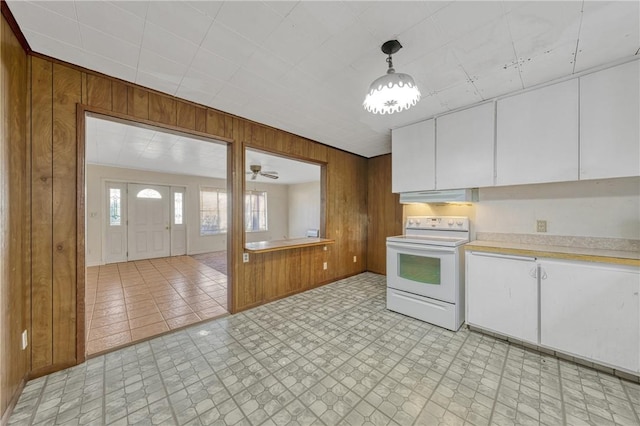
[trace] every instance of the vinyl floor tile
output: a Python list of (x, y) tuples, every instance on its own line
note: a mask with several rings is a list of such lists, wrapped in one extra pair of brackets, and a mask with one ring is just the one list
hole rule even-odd
[[(385, 276), (365, 273), (233, 315), (203, 322), (90, 359), (81, 365), (27, 382), (8, 425), (54, 424), (277, 425), (290, 424), (341, 425), (454, 425), (473, 426), (496, 425), (640, 425), (640, 385), (568, 360), (563, 360), (465, 329), (453, 332), (385, 310)], [(133, 330), (181, 326), (198, 317), (189, 311)], [(109, 339), (124, 341), (133, 337), (126, 332), (92, 341), (94, 348), (106, 347)], [(179, 265), (173, 258), (169, 265)]]

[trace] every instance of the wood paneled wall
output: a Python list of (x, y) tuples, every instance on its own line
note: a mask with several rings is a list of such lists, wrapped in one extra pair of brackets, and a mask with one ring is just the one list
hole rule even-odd
[(30, 286), (29, 267), (29, 195), (28, 171), (27, 82), (27, 56), (4, 16), (0, 20), (0, 42), (1, 48), (0, 65), (0, 415), (3, 425), (10, 411), (9, 406), (14, 403), (29, 370), (29, 350), (21, 350), (21, 334), (24, 329), (29, 332)]
[[(31, 182), (33, 186), (32, 203), (33, 255), (33, 316), (32, 375), (44, 374), (77, 362), (84, 350), (82, 341), (76, 341), (76, 335), (82, 332), (82, 303), (75, 305), (76, 297), (81, 303), (84, 296), (83, 197), (84, 149), (76, 140), (84, 122), (76, 117), (86, 110), (210, 137), (228, 142), (229, 190), (233, 195), (229, 236), (231, 255), (230, 280), (233, 284), (230, 306), (234, 312), (342, 277), (362, 272), (366, 269), (367, 207), (367, 159), (272, 128), (53, 60), (36, 54), (31, 57), (31, 119), (33, 148)], [(249, 263), (242, 264), (243, 234), (244, 145), (323, 164), (326, 177), (325, 199), (326, 237), (336, 240), (325, 252), (322, 248), (299, 249), (264, 255), (253, 255)], [(321, 270), (326, 260), (329, 269)], [(76, 103), (83, 105), (76, 112)]]
[(403, 234), (402, 218), (403, 212), (402, 206), (399, 202), (399, 195), (391, 192), (391, 154), (388, 154), (368, 159), (368, 220), (367, 269), (372, 272), (386, 274), (386, 237)]

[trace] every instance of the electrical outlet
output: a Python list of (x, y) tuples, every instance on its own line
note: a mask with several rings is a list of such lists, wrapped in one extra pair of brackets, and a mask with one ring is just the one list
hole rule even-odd
[(323, 251), (327, 251), (327, 246), (323, 246)]
[(357, 256), (353, 256), (353, 262), (356, 263), (357, 261)]
[(547, 221), (545, 220), (537, 220), (536, 227), (536, 232), (542, 233), (546, 233), (547, 231)]
[(249, 261), (249, 253), (243, 253), (243, 263), (248, 263)]
[(327, 270), (327, 262), (323, 262), (323, 270)]
[(22, 345), (22, 350), (24, 350), (27, 348), (28, 344), (28, 337), (27, 330), (23, 330), (21, 337), (22, 341), (21, 347)]

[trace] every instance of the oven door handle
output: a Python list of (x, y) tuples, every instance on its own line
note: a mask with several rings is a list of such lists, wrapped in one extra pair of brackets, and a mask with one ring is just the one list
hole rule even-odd
[(387, 242), (387, 247), (394, 249), (404, 249), (416, 251), (436, 253), (444, 253), (448, 254), (455, 253), (456, 249), (454, 248), (448, 248), (439, 246), (435, 246), (427, 244), (411, 244), (392, 242)]

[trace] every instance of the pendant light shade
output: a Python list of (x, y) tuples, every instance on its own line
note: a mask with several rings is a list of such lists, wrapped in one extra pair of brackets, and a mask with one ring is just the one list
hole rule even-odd
[(381, 50), (388, 55), (387, 61), (389, 65), (387, 74), (380, 77), (373, 82), (370, 86), (367, 94), (363, 103), (364, 108), (370, 112), (377, 114), (390, 114), (408, 109), (416, 104), (420, 100), (421, 96), (420, 92), (411, 76), (403, 73), (396, 73), (393, 67), (391, 55), (397, 52), (403, 46), (396, 40), (391, 40), (383, 44)]

